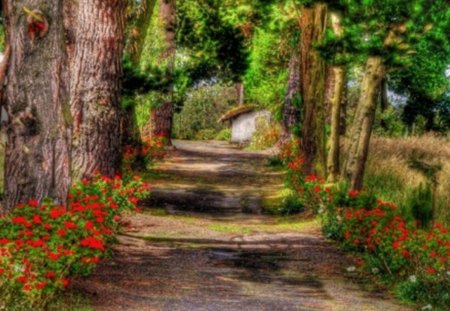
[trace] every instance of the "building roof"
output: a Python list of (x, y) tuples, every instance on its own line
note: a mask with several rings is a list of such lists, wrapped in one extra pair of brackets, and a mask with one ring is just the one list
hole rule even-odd
[(235, 107), (231, 109), (225, 113), (220, 117), (218, 121), (220, 122), (224, 122), (236, 118), (241, 115), (246, 113), (253, 112), (257, 107), (254, 105), (244, 105), (236, 107)]

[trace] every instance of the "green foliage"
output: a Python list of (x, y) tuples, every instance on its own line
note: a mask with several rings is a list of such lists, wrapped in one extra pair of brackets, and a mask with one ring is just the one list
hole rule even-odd
[(244, 78), (246, 89), (246, 95), (248, 100), (264, 107), (274, 110), (281, 109), (286, 91), (288, 72), (287, 70), (290, 57), (293, 50), (298, 41), (298, 28), (295, 17), (288, 13), (294, 11), (283, 5), (272, 5), (264, 23), (255, 28), (252, 38), (252, 44), (250, 50), (250, 64)]
[(288, 195), (284, 197), (280, 207), (277, 211), (276, 210), (277, 214), (286, 215), (293, 215), (298, 214), (305, 211), (305, 207), (303, 202), (295, 191), (290, 191)]
[(407, 200), (402, 204), (403, 209), (411, 214), (421, 227), (428, 228), (431, 224), (433, 220), (433, 196), (432, 192), (431, 185), (422, 185), (422, 184), (417, 187), (410, 190), (408, 194)]
[(218, 132), (214, 139), (216, 140), (223, 141), (230, 141), (232, 137), (232, 134), (231, 129), (227, 129), (229, 128), (221, 130), (219, 133)]
[(226, 128), (227, 124), (218, 122), (219, 118), (223, 113), (231, 108), (235, 101), (235, 92), (233, 87), (222, 84), (200, 86), (191, 91), (186, 98), (186, 102), (180, 112), (176, 113), (174, 117), (174, 137), (181, 139), (195, 139), (198, 133), (203, 130), (209, 130), (210, 134), (207, 139), (212, 139), (222, 130)]
[(210, 140), (214, 139), (217, 134), (217, 131), (214, 129), (202, 129), (198, 131), (195, 136), (195, 140)]
[(245, 70), (247, 66), (247, 54), (244, 35), (238, 25), (233, 24), (234, 20), (228, 14), (222, 14), (235, 4), (217, 0), (206, 0), (204, 1), (185, 1), (178, 3), (177, 10), (178, 25), (177, 38), (178, 45), (188, 50), (188, 54), (195, 66), (196, 70), (192, 77), (196, 81), (213, 77), (220, 77), (220, 79), (238, 81)]

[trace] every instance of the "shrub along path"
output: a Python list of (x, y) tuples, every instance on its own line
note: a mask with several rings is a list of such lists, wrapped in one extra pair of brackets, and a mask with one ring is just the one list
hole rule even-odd
[(368, 289), (369, 285), (358, 282), (355, 273), (346, 270), (354, 264), (352, 260), (320, 235), (319, 225), (315, 220), (283, 219), (258, 214), (262, 208), (277, 203), (277, 194), (282, 187), (283, 174), (267, 166), (267, 155), (244, 152), (223, 143), (176, 142), (177, 150), (171, 153), (156, 169), (159, 173), (154, 198), (149, 202), (153, 207), (130, 219), (128, 231), (119, 237), (119, 243), (115, 248), (113, 259), (100, 265), (95, 274), (88, 279), (78, 281), (75, 285), (75, 290), (87, 294), (95, 310), (165, 310), (169, 311), (210, 310), (244, 311), (313, 310), (408, 310), (391, 299), (385, 291)]

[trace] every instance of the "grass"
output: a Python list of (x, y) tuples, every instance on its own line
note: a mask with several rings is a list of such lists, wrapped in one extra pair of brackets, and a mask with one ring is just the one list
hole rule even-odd
[[(94, 311), (94, 309), (91, 305), (89, 298), (73, 291), (65, 292), (62, 295), (45, 307), (45, 310), (50, 311)], [(6, 306), (2, 304), (1, 299), (1, 293), (0, 296), (0, 310), (30, 311), (37, 309), (32, 309), (28, 306), (23, 304), (23, 301), (18, 300), (13, 306), (11, 305)]]
[(423, 155), (423, 159), (430, 163), (438, 163), (442, 164), (442, 169), (438, 175), (438, 179), (439, 185), (437, 193), (437, 221), (450, 228), (450, 140), (443, 137), (439, 137), (431, 135), (426, 135), (419, 137), (397, 138), (381, 138), (377, 137), (372, 140), (365, 180), (366, 189), (373, 192), (382, 199), (393, 202), (400, 206), (407, 202), (409, 194), (422, 183), (426, 182), (424, 176), (409, 167), (407, 161), (413, 152)]
[(208, 228), (213, 231), (219, 232), (220, 233), (239, 234), (251, 234), (252, 230), (246, 226), (242, 226), (231, 224), (223, 225), (225, 224), (210, 224), (212, 225), (208, 225)]

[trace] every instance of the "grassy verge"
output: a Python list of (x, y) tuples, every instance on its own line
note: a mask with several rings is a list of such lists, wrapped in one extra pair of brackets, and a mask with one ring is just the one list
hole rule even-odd
[(405, 204), (421, 184), (425, 184), (426, 180), (423, 175), (409, 167), (407, 162), (412, 153), (417, 153), (422, 155), (425, 161), (432, 163), (441, 163), (442, 169), (438, 175), (438, 181), (439, 185), (437, 190), (436, 205), (436, 221), (450, 228), (450, 140), (429, 135), (420, 137), (400, 138), (374, 138), (372, 142), (370, 154), (365, 180), (366, 189), (382, 199), (394, 203), (403, 208), (408, 208)]

